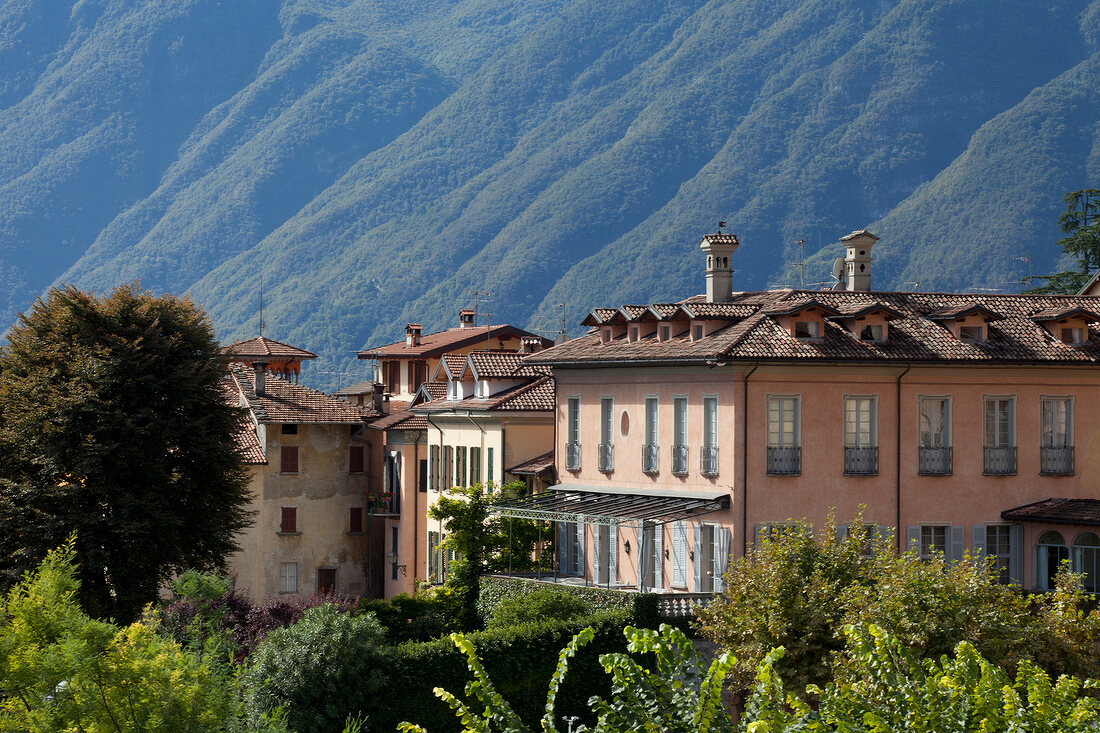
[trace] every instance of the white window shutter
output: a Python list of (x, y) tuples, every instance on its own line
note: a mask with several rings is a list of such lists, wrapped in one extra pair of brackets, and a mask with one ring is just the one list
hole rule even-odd
[(971, 546), (974, 559), (983, 559), (986, 555), (986, 527), (982, 525), (972, 527), (972, 539)]
[(639, 591), (643, 590), (644, 573), (651, 561), (649, 555), (647, 546), (651, 540), (647, 535), (645, 525), (643, 521), (639, 521), (636, 530), (636, 586)]
[(849, 535), (850, 527), (847, 523), (836, 526), (836, 531), (838, 540), (843, 540)]
[(714, 585), (715, 593), (724, 591), (724, 574), (728, 568), (731, 540), (731, 534), (730, 530), (720, 527), (715, 527), (715, 536)]
[(754, 543), (756, 548), (758, 548), (762, 545), (767, 528), (767, 525), (761, 524), (755, 525), (755, 536)]
[(693, 524), (694, 534), (694, 588), (695, 592), (702, 592), (703, 584), (703, 558), (701, 538), (701, 525), (697, 523)]
[(1023, 564), (1023, 529), (1022, 525), (1013, 525), (1010, 529), (1010, 547), (1009, 576), (1016, 583), (1022, 586), (1023, 582), (1022, 576)]
[(687, 542), (686, 523), (682, 521), (673, 523), (672, 572), (673, 570), (672, 585), (681, 588), (686, 586), (686, 572)]
[(878, 525), (877, 528), (878, 535), (882, 542), (887, 543), (889, 541), (893, 531), (893, 527), (889, 525)]
[(655, 585), (654, 590), (659, 590), (663, 589), (663, 539), (664, 525), (656, 525), (653, 527), (654, 557), (654, 579)]
[(918, 554), (920, 553), (920, 549), (921, 529), (919, 525), (914, 525), (906, 527), (906, 551), (911, 551)]
[(953, 525), (949, 527), (950, 545), (950, 562), (953, 564), (962, 560), (965, 553), (964, 526), (960, 525)]
[(601, 569), (600, 560), (601, 559), (599, 541), (600, 525), (594, 523), (589, 525), (591, 529), (592, 543), (592, 547), (593, 585), (599, 586), (600, 582)]
[(617, 566), (617, 553), (618, 549), (617, 528), (617, 524), (610, 524), (609, 537), (609, 565), (608, 576), (610, 585), (615, 585), (618, 579)]
[(557, 524), (559, 541), (558, 556), (559, 572), (564, 575), (569, 574), (572, 569), (569, 565), (569, 558), (568, 547), (570, 540), (568, 529), (569, 525), (565, 522), (558, 522)]

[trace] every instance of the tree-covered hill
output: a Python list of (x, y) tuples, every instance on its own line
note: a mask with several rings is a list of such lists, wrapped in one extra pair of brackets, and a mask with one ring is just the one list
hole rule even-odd
[(321, 353), (310, 381), (328, 387), (362, 378), (353, 350), (396, 337), (407, 320), (447, 327), (475, 289), (494, 293), (482, 307), (493, 321), (553, 330), (564, 312), (572, 325), (593, 305), (681, 297), (702, 289), (698, 238), (723, 218), (743, 241), (735, 259), (739, 287), (798, 284), (796, 239), (806, 241), (806, 283), (825, 281), (840, 235), (868, 225), (883, 238), (876, 250), (876, 286), (938, 289), (1017, 288), (1022, 276), (1053, 270), (1061, 193), (1096, 183), (1100, 1), (966, 0), (186, 0), (12, 0), (0, 6), (0, 324), (58, 278), (96, 289), (139, 278), (150, 288), (190, 293), (209, 309), (225, 339), (253, 335), (259, 327), (259, 282), (263, 275), (265, 333)]

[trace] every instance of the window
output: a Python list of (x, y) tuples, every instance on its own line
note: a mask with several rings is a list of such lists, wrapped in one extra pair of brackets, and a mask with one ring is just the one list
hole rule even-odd
[(1060, 339), (1063, 343), (1073, 345), (1079, 345), (1085, 343), (1085, 328), (1064, 327), (1060, 329)]
[(816, 321), (795, 321), (794, 334), (796, 338), (803, 339), (815, 339), (819, 337), (819, 332), (820, 324)]
[(282, 446), (280, 452), (280, 472), (285, 473), (299, 473), (298, 446)]
[(1083, 590), (1090, 593), (1096, 593), (1100, 592), (1100, 542), (1100, 538), (1094, 532), (1086, 532), (1077, 536), (1073, 545), (1073, 572), (1083, 574)]
[(767, 396), (767, 473), (773, 475), (796, 475), (801, 472), (800, 453), (800, 429), (799, 420), (800, 396)]
[(638, 534), (638, 561), (637, 586), (639, 591), (648, 591), (661, 588), (663, 584), (662, 570), (663, 548), (663, 525), (655, 525), (643, 522)]
[(659, 331), (659, 339), (661, 342), (670, 340), (671, 335), (671, 329), (669, 325), (661, 325)]
[(859, 333), (859, 339), (862, 341), (867, 341), (871, 342), (876, 341), (882, 341), (883, 327), (881, 324), (868, 324), (862, 326)]
[(920, 538), (919, 555), (923, 560), (931, 559), (934, 553), (942, 555), (946, 555), (947, 551), (947, 526), (929, 526), (925, 525), (920, 527)]
[(486, 478), (487, 482), (491, 484), (494, 480), (494, 447), (487, 447), (487, 471)]
[(432, 531), (428, 531), (428, 580), (432, 583), (438, 584), (443, 582), (442, 573), (442, 553), (439, 546), (441, 541), (441, 533)]
[(992, 566), (997, 573), (1000, 582), (1004, 584), (1012, 583), (1018, 571), (1014, 566), (1013, 553), (1013, 534), (1014, 527), (1009, 525), (989, 525), (982, 528), (975, 528), (975, 530), (984, 529), (984, 540), (980, 542), (979, 532), (975, 531), (973, 544), (976, 554), (984, 549), (984, 555), (989, 558)]
[(453, 446), (444, 446), (444, 482), (446, 485), (442, 488), (447, 489), (454, 485), (451, 482), (454, 475), (454, 450)]
[(646, 396), (644, 401), (645, 419), (644, 443), (642, 447), (642, 470), (646, 473), (657, 473), (659, 469), (658, 442), (658, 398), (654, 396)]
[(419, 459), (418, 472), (418, 488), (420, 492), (427, 492), (428, 488), (428, 459)]
[(599, 446), (598, 469), (603, 472), (609, 472), (613, 470), (614, 462), (613, 421), (614, 401), (612, 397), (601, 397), (601, 440)]
[(672, 460), (672, 473), (682, 475), (688, 472), (687, 412), (688, 404), (687, 397), (674, 397), (673, 433)]
[(400, 563), (400, 559), (398, 546), (399, 542), (399, 528), (395, 526), (391, 528), (391, 551), (389, 555), (391, 567), (391, 580), (397, 580)]
[(606, 344), (610, 342), (611, 338), (611, 328), (604, 328), (606, 329), (601, 329), (600, 333), (601, 343)]
[(617, 526), (604, 524), (591, 524), (592, 538), (593, 579), (595, 584), (609, 587), (614, 583), (618, 583), (617, 572), (617, 556), (618, 552)]
[(568, 397), (567, 402), (567, 437), (565, 466), (567, 470), (575, 471), (580, 469), (579, 416), (580, 397)]
[(430, 456), (429, 477), (429, 486), (432, 491), (440, 491), (440, 446), (435, 445), (431, 445), (429, 451)]
[(845, 397), (845, 430), (844, 473), (851, 475), (871, 475), (878, 473), (876, 424), (877, 402), (874, 396), (861, 397)]
[(291, 423), (285, 423), (281, 425), (281, 434), (288, 435), (294, 435), (298, 434), (298, 425)]
[(562, 575), (573, 576), (580, 576), (584, 574), (583, 536), (583, 525), (575, 522), (559, 522), (559, 571)]
[(1072, 435), (1072, 400), (1067, 397), (1043, 397), (1041, 400), (1040, 473), (1047, 475), (1068, 475), (1074, 473), (1074, 451)]
[(279, 574), (279, 593), (298, 593), (298, 563), (280, 563)]
[(631, 326), (629, 329), (629, 335), (628, 340), (631, 342), (635, 342), (639, 340), (639, 326)]
[(481, 447), (470, 447), (470, 462), (469, 475), (471, 485), (481, 483)]
[(984, 419), (984, 473), (992, 475), (1007, 475), (1016, 473), (1015, 420), (1015, 399), (1011, 397), (985, 397), (983, 401)]
[(693, 327), (693, 341), (698, 341), (703, 339), (704, 335), (704, 326), (701, 324), (695, 324)]
[(349, 510), (349, 533), (356, 534), (363, 532), (363, 511), (362, 507), (351, 507)]
[(919, 397), (919, 442), (918, 473), (928, 475), (947, 475), (952, 473), (952, 452), (950, 436), (950, 400), (946, 397)]
[(718, 525), (706, 524), (696, 524), (694, 534), (694, 570), (695, 592), (721, 592), (724, 588), (723, 576), (728, 566), (731, 538), (731, 531)]
[(984, 342), (984, 326), (960, 326), (959, 333), (960, 340), (969, 343), (980, 343)]
[(1060, 568), (1062, 562), (1069, 559), (1069, 551), (1061, 534), (1055, 531), (1047, 531), (1040, 536), (1036, 545), (1036, 584), (1038, 589), (1045, 590), (1054, 590), (1055, 578)]
[(321, 595), (335, 595), (337, 590), (336, 575), (336, 570), (329, 568), (319, 568), (317, 571), (317, 592)]
[(908, 526), (907, 531), (907, 544), (910, 550), (918, 555), (921, 559), (928, 560), (934, 557), (935, 553), (939, 553), (944, 560), (952, 563), (962, 559), (964, 552), (964, 527), (960, 525), (932, 524)]
[(289, 534), (297, 534), (296, 517), (296, 507), (283, 506), (281, 510), (280, 533)]
[(400, 371), (401, 365), (400, 361), (387, 361), (383, 363), (383, 379), (385, 386), (385, 391), (391, 393), (396, 393), (400, 392), (401, 381), (400, 376)]
[(410, 364), (411, 377), (410, 392), (415, 392), (421, 387), (423, 383), (427, 381), (427, 363), (422, 361), (412, 361)]
[(673, 588), (687, 589), (687, 566), (688, 554), (687, 523), (683, 521), (677, 521), (672, 524), (672, 577), (671, 584)]
[(358, 474), (364, 473), (364, 446), (358, 445), (349, 446), (349, 473)]
[(701, 473), (706, 476), (718, 475), (717, 412), (718, 400), (716, 396), (703, 396), (703, 444), (701, 460)]

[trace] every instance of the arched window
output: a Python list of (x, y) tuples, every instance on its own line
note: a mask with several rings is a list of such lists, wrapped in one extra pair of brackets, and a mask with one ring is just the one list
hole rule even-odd
[(1073, 545), (1073, 571), (1084, 575), (1083, 582), (1085, 591), (1092, 593), (1100, 592), (1100, 556), (1100, 538), (1094, 532), (1086, 532), (1077, 536)]
[(1054, 579), (1059, 569), (1061, 562), (1069, 558), (1069, 552), (1061, 533), (1054, 531), (1048, 531), (1041, 534), (1036, 545), (1037, 551), (1037, 585), (1039, 589), (1051, 590), (1054, 586)]

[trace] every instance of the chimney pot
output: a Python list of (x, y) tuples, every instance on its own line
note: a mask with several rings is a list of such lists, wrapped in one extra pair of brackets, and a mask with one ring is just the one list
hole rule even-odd
[(372, 384), (372, 405), (375, 412), (382, 413), (383, 411), (383, 398), (385, 385), (381, 383), (376, 382)]
[(254, 390), (257, 396), (264, 396), (266, 393), (266, 377), (267, 363), (258, 361), (253, 363), (254, 371)]
[(409, 323), (406, 327), (406, 345), (411, 347), (419, 345), (422, 331), (422, 327), (421, 324), (415, 323)]
[(475, 323), (474, 324), (476, 312), (472, 309), (460, 309), (460, 328), (473, 328)]

